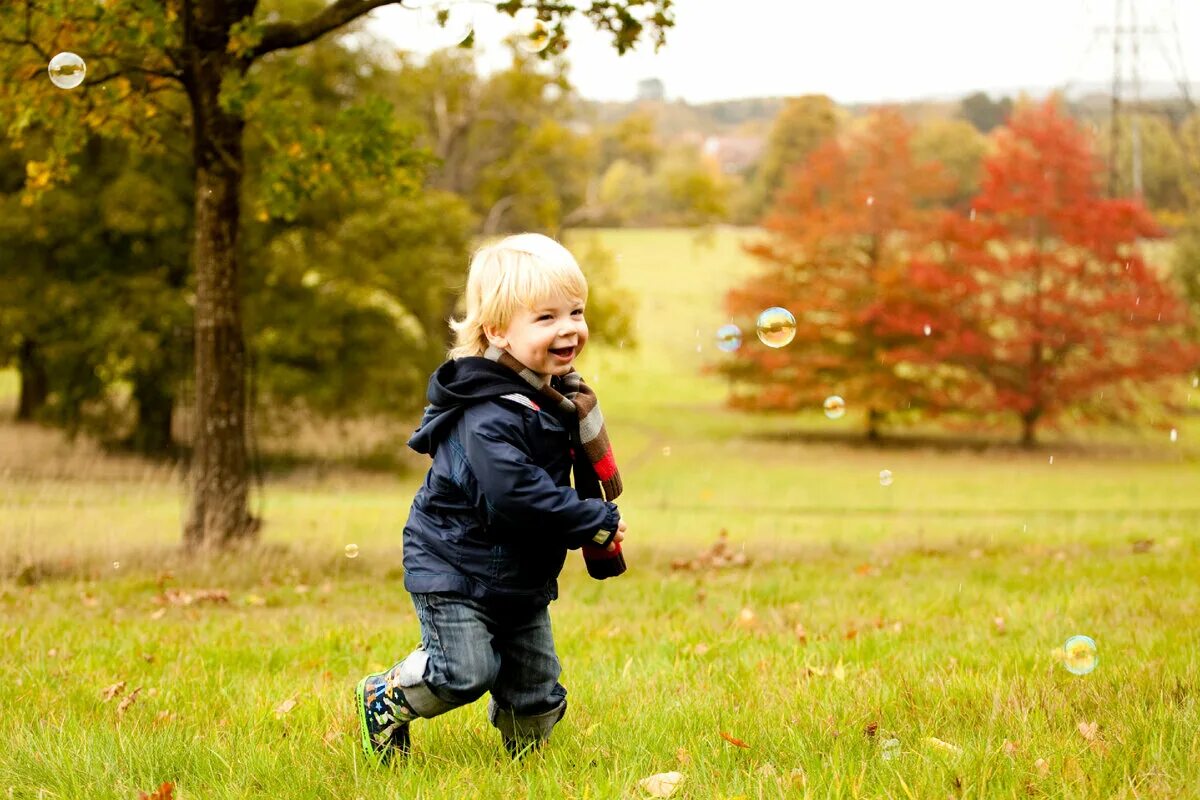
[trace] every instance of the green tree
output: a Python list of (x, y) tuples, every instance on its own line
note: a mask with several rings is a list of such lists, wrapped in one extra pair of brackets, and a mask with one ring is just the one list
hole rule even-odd
[[(190, 546), (220, 546), (252, 536), (258, 525), (248, 512), (245, 363), (239, 238), (247, 106), (258, 90), (253, 67), (264, 59), (344, 29), (374, 9), (395, 0), (348, 0), (308, 4), (300, 16), (284, 15), (256, 0), (109, 0), (103, 3), (81, 3), (76, 0), (22, 0), (0, 8), (0, 62), (6, 74), (22, 77), (0, 83), (0, 118), (10, 120), (8, 134), (19, 143), (31, 129), (51, 132), (55, 145), (44, 160), (28, 162), (27, 186), (32, 192), (67, 178), (70, 154), (78, 149), (84, 130), (125, 136), (146, 148), (162, 145), (144, 119), (157, 114), (177, 114), (190, 127), (195, 196), (191, 260), (195, 273), (195, 440), (192, 458), (191, 501), (183, 539)], [(287, 213), (301, 194), (367, 174), (387, 176), (410, 169), (411, 142), (397, 131), (389, 108), (380, 104), (368, 104), (346, 115), (353, 122), (338, 131), (308, 130), (294, 143), (310, 158), (293, 157), (291, 172), (281, 170), (267, 182), (273, 213)], [(617, 51), (624, 52), (647, 31), (660, 43), (672, 21), (670, 0), (595, 2), (582, 12), (597, 26), (612, 33)], [(90, 63), (91, 76), (78, 93), (62, 92), (37, 77), (57, 50), (75, 50)], [(551, 49), (566, 45), (564, 22), (577, 9), (548, 0), (506, 0), (495, 7), (512, 15), (529, 4), (550, 24)], [(264, 127), (285, 126), (288, 109), (262, 107)]]
[(954, 188), (946, 200), (953, 205), (961, 205), (979, 190), (983, 159), (987, 150), (986, 139), (969, 123), (960, 119), (938, 119), (921, 124), (914, 132), (911, 143), (914, 158), (919, 162), (940, 162), (954, 179)]
[(822, 95), (807, 95), (788, 99), (772, 125), (764, 152), (752, 180), (748, 212), (752, 218), (758, 218), (773, 201), (776, 194), (785, 181), (788, 171), (801, 164), (822, 143), (837, 132), (839, 123), (836, 105), (829, 97)]
[(970, 123), (980, 132), (985, 134), (1002, 125), (1013, 111), (1013, 103), (1010, 98), (1004, 97), (994, 100), (985, 92), (975, 92), (960, 100), (959, 116)]

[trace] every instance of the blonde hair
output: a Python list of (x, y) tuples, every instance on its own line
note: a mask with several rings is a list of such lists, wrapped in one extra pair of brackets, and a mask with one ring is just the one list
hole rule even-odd
[(455, 346), (447, 353), (450, 359), (483, 355), (489, 344), (483, 328), (488, 325), (506, 329), (515, 313), (522, 308), (532, 309), (545, 300), (558, 297), (568, 297), (586, 301), (588, 290), (586, 279), (572, 254), (558, 242), (541, 234), (524, 233), (511, 236), (476, 251), (470, 265), (465, 295), (466, 313), (462, 319), (450, 319), (449, 324), (455, 334)]

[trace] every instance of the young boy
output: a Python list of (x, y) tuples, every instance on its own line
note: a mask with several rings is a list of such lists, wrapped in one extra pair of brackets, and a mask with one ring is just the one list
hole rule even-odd
[(414, 499), (403, 535), (404, 584), (413, 601), (422, 632), (420, 647), (386, 672), (367, 675), (355, 688), (364, 753), (375, 759), (409, 752), (409, 723), (418, 717), (431, 718), (492, 692), (487, 715), (513, 757), (545, 740), (566, 711), (566, 690), (558, 681), (561, 670), (553, 642), (548, 605), (558, 595), (557, 580), (568, 549), (584, 548), (590, 574), (601, 578), (624, 570), (619, 545), (627, 528), (613, 502), (621, 487), (595, 396), (572, 368), (589, 337), (583, 311), (589, 288), (573, 256), (557, 242), (538, 234), (521, 234), (480, 250), (472, 260), (467, 283), (465, 318), (451, 321), (457, 344), (428, 382), (428, 407), (408, 446), (434, 460)]

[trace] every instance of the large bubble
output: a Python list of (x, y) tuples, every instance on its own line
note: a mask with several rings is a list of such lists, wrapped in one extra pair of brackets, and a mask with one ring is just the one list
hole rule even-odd
[(763, 311), (759, 316), (757, 322), (757, 335), (762, 342), (771, 348), (782, 348), (788, 344), (794, 339), (796, 331), (796, 321), (794, 316), (787, 310), (781, 307), (772, 307)]
[(70, 52), (57, 53), (51, 60), (48, 67), (48, 71), (51, 82), (57, 87), (64, 89), (74, 89), (82, 83), (86, 74), (86, 64), (80, 56)]

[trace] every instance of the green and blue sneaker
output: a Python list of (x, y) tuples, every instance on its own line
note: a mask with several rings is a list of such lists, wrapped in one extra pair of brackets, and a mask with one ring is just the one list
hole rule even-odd
[(396, 754), (408, 755), (411, 744), (408, 724), (418, 716), (407, 703), (399, 684), (399, 663), (386, 672), (368, 675), (356, 685), (356, 710), (360, 725), (363, 751), (369, 759), (381, 762), (387, 761)]

